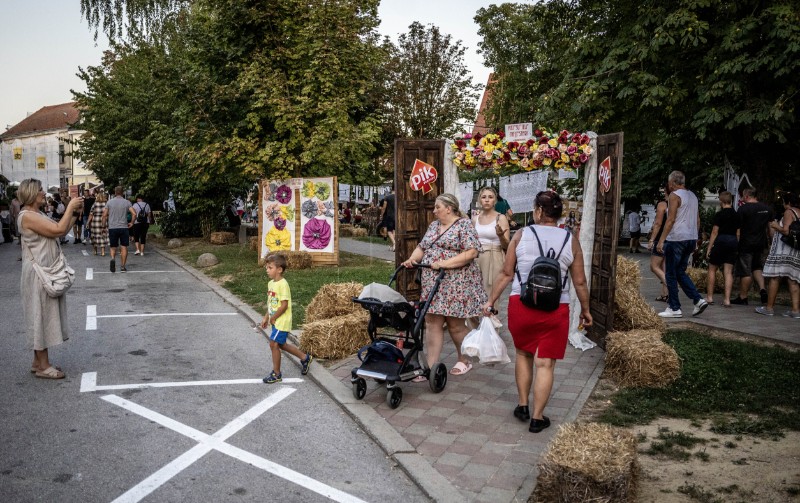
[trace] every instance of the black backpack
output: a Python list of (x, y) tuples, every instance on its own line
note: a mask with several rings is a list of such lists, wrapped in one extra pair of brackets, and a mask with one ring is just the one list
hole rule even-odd
[(143, 206), (141, 206), (138, 202), (136, 206), (139, 210), (137, 213), (136, 219), (136, 223), (138, 223), (143, 224), (148, 223), (148, 219), (146, 210), (147, 208), (147, 203)]
[(403, 352), (394, 345), (385, 341), (379, 340), (361, 348), (357, 353), (358, 357), (364, 364), (375, 361), (386, 361), (396, 363), (401, 363), (404, 358)]
[(792, 211), (795, 218), (789, 227), (789, 231), (787, 235), (782, 235), (781, 238), (782, 241), (790, 246), (795, 249), (800, 249), (800, 220), (797, 215), (792, 208)]
[(571, 235), (569, 232), (565, 231), (566, 235), (561, 248), (557, 255), (552, 247), (545, 253), (540, 240), (533, 225), (529, 226), (539, 246), (540, 256), (536, 258), (530, 270), (526, 281), (522, 282), (518, 268), (516, 274), (520, 284), (520, 301), (528, 307), (544, 311), (553, 311), (559, 308), (562, 291), (566, 286), (568, 275), (561, 279), (561, 266), (558, 260)]

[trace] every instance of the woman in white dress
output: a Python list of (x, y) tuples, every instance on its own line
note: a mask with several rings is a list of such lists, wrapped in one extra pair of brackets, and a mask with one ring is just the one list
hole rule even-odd
[(800, 217), (800, 195), (786, 192), (782, 197), (785, 211), (780, 223), (773, 221), (769, 224), (770, 232), (774, 233), (770, 250), (763, 269), (763, 277), (769, 278), (768, 293), (768, 300), (766, 305), (754, 309), (760, 314), (769, 316), (774, 315), (774, 306), (778, 291), (781, 277), (787, 277), (791, 298), (791, 310), (784, 312), (783, 316), (795, 319), (800, 319), (800, 249), (794, 248), (782, 241), (781, 237), (789, 234), (789, 226)]
[(34, 261), (43, 268), (52, 267), (61, 253), (58, 240), (66, 235), (72, 227), (83, 204), (83, 197), (78, 197), (70, 200), (60, 221), (56, 223), (39, 210), (45, 201), (45, 193), (39, 180), (27, 179), (21, 182), (16, 196), (23, 206), (16, 222), (21, 235), (22, 255), (22, 262), (20, 290), (24, 323), (28, 347), (33, 350), (34, 356), (31, 371), (36, 377), (50, 379), (62, 379), (66, 376), (61, 370), (50, 363), (48, 348), (59, 344), (68, 339), (68, 324), (65, 295), (54, 298), (48, 295), (33, 267)]
[(510, 229), (507, 217), (495, 211), (495, 205), (497, 201), (497, 191), (492, 187), (487, 186), (479, 190), (478, 201), (481, 208), (480, 212), (473, 221), (482, 249), (476, 261), (481, 271), (483, 288), (487, 293), (492, 291), (492, 285), (495, 277), (499, 274), (503, 267), (505, 252), (510, 240)]

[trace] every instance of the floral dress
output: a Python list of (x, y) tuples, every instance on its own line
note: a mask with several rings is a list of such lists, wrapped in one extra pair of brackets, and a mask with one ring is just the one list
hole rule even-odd
[[(489, 300), (482, 284), (481, 272), (476, 262), (472, 261), (469, 265), (458, 269), (448, 269), (432, 302), (428, 312), (450, 317), (465, 318), (481, 315), (481, 306)], [(437, 220), (432, 222), (419, 245), (424, 252), (422, 263), (427, 264), (451, 258), (466, 250), (473, 249), (482, 250), (477, 233), (469, 219), (460, 218), (437, 239), (442, 224)], [(438, 271), (426, 268), (422, 272), (422, 289), (421, 298), (427, 299), (433, 287)]]

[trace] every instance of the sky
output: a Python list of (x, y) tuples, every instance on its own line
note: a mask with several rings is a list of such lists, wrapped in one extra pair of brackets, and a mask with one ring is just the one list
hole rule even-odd
[[(81, 17), (79, 0), (0, 0), (0, 16), (4, 21), (0, 36), (0, 42), (4, 55), (4, 67), (0, 77), (0, 133), (42, 107), (72, 101), (71, 89), (85, 92), (85, 85), (77, 76), (78, 68), (99, 65), (103, 51), (109, 46), (107, 40), (101, 33), (95, 43), (92, 31)], [(483, 58), (477, 53), (479, 37), (473, 19), (477, 10), (494, 2), (486, 0), (381, 0), (379, 15), (381, 23), (377, 31), (395, 40), (414, 21), (438, 26), (442, 32), (452, 35), (453, 40), (461, 40), (466, 49), (465, 62), (476, 83), (485, 84), (491, 70), (483, 66)]]

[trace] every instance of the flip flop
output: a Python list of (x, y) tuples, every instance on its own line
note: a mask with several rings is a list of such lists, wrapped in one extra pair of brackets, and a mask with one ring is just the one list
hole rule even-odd
[(453, 367), (450, 371), (450, 375), (464, 375), (472, 369), (472, 364), (470, 363), (465, 364), (459, 360)]
[(37, 378), (50, 379), (61, 379), (65, 378), (65, 374), (62, 372), (51, 366), (46, 369), (47, 370), (36, 372), (35, 375)]

